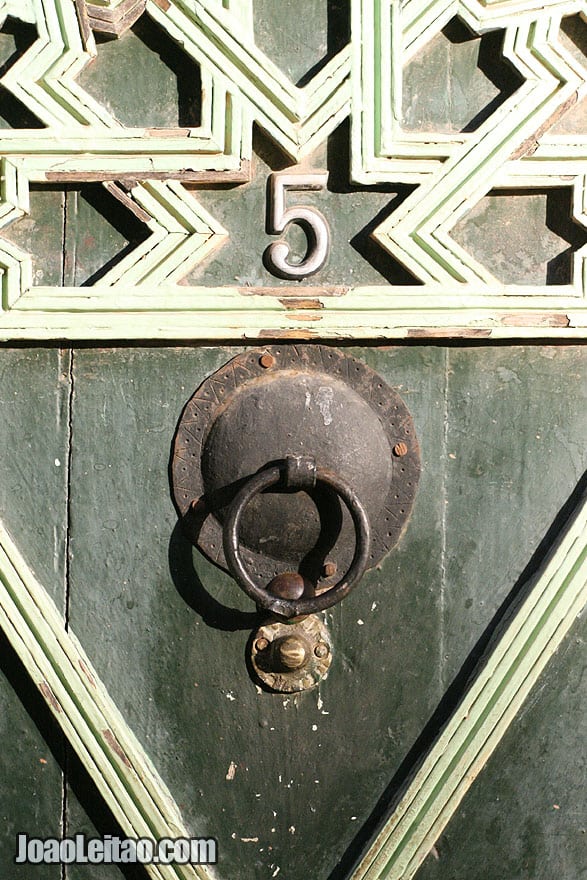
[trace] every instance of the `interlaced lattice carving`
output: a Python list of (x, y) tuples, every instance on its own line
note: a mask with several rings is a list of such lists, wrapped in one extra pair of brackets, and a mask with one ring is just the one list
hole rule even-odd
[[(560, 26), (564, 18), (587, 15), (584, 3), (568, 0), (487, 2), (440, 0), (351, 0), (351, 40), (297, 86), (255, 44), (251, 0), (0, 0), (0, 25), (8, 17), (33, 25), (39, 38), (0, 76), (0, 85), (39, 120), (40, 129), (4, 129), (0, 138), (1, 186), (0, 229), (27, 213), (29, 184), (99, 181), (151, 230), (145, 241), (89, 289), (31, 287), (31, 256), (6, 240), (1, 242), (2, 304), (0, 331), (5, 338), (181, 337), (378, 335), (581, 336), (585, 327), (585, 246), (576, 249), (568, 283), (530, 286), (505, 283), (451, 234), (490, 191), (572, 188), (572, 217), (578, 227), (586, 227), (586, 136), (560, 131), (560, 122), (587, 94), (587, 70), (580, 54), (571, 50)], [(228, 235), (185, 185), (247, 182), (251, 169), (253, 123), (258, 123), (293, 164), (305, 161), (349, 115), (351, 127), (351, 183), (361, 186), (416, 184), (415, 190), (372, 231), (373, 240), (412, 273), (418, 286), (357, 286), (333, 293), (327, 286), (271, 291), (280, 297), (257, 296), (236, 287), (178, 286), (182, 278), (221, 245), (231, 248)], [(171, 129), (128, 128), (82, 87), (79, 75), (97, 54), (94, 32), (116, 38), (133, 26), (141, 15), (147, 15), (200, 69), (202, 103), (196, 127)], [(464, 131), (412, 131), (402, 125), (402, 85), (405, 67), (456, 17), (475, 35), (503, 32), (503, 58), (517, 74), (516, 88)]]

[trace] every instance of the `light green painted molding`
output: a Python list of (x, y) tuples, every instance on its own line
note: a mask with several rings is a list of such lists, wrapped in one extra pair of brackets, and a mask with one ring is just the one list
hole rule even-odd
[[(136, 838), (189, 837), (174, 800), (143, 749), (108, 694), (85, 652), (73, 634), (66, 631), (63, 620), (51, 598), (35, 578), (4, 528), (0, 524), (0, 625), (79, 758), (87, 770), (126, 836)], [(150, 865), (145, 870), (156, 880), (210, 880), (210, 873), (202, 866)]]
[[(128, 193), (113, 182), (104, 183), (105, 188), (146, 225), (150, 232), (148, 238), (131, 252), (95, 284), (93, 289), (99, 297), (105, 295), (100, 291), (121, 287), (127, 291), (142, 283), (155, 286), (177, 282), (198, 263), (224, 242), (228, 234), (191, 196), (179, 182), (171, 180), (166, 182), (153, 181), (135, 185)], [(26, 300), (38, 290), (31, 286), (32, 272), (32, 259), (15, 245), (5, 242), (0, 252), (5, 268), (2, 278), (2, 302), (4, 309), (10, 313), (28, 305)], [(3, 201), (0, 207), (0, 228), (27, 212), (28, 205), (28, 189), (24, 173), (7, 160), (0, 160), (0, 185)], [(111, 293), (106, 296), (111, 308), (121, 310), (120, 302)], [(51, 303), (57, 291), (53, 290), (49, 297)]]
[[(442, 293), (444, 285), (456, 280), (466, 285), (486, 286), (488, 293), (496, 293), (503, 285), (450, 237), (450, 230), (492, 188), (505, 185), (514, 187), (558, 185), (564, 173), (566, 186), (574, 186), (574, 219), (584, 224), (584, 168), (572, 173), (565, 153), (577, 136), (558, 138), (561, 153), (547, 166), (536, 154), (536, 147), (548, 139), (548, 130), (564, 112), (587, 95), (587, 72), (558, 41), (561, 18), (585, 8), (581, 3), (501, 3), (497, 4), (434, 2), (426, 5), (412, 0), (402, 6), (395, 0), (363, 0), (360, 14), (355, 8), (354, 31), (362, 36), (356, 43), (355, 61), (362, 74), (355, 81), (354, 102), (362, 110), (353, 114), (353, 179), (365, 183), (386, 181), (420, 182), (419, 188), (374, 232), (375, 239), (430, 287)], [(525, 79), (521, 87), (474, 132), (454, 135), (405, 134), (400, 127), (402, 66), (457, 13), (476, 34), (499, 28), (505, 29), (504, 55)], [(575, 255), (574, 280), (578, 296), (585, 296), (583, 264), (587, 253), (585, 247)], [(391, 56), (392, 66), (384, 60)]]
[(31, 23), (35, 22), (35, 13), (33, 7), (33, 0), (0, 0), (0, 20), (3, 20), (4, 16), (10, 15), (18, 18), (23, 21)]
[[(247, 178), (242, 162), (250, 158), (251, 118), (222, 73), (202, 64), (202, 122), (198, 128), (174, 130), (127, 129), (77, 83), (76, 78), (97, 53), (92, 31), (84, 23), (84, 0), (33, 0), (38, 39), (2, 77), (1, 84), (27, 106), (46, 126), (45, 130), (3, 130), (0, 154), (11, 156), (26, 169), (31, 179), (91, 179), (93, 171), (109, 178), (176, 175), (182, 172), (182, 178), (218, 179), (218, 173), (242, 171), (241, 178)], [(191, 37), (182, 50), (189, 54), (197, 41), (196, 28), (186, 22), (186, 31)], [(0, 0), (0, 24), (8, 14), (21, 18), (13, 5)], [(156, 19), (161, 10), (151, 2), (148, 9)], [(165, 29), (168, 23), (166, 17), (161, 24)], [(191, 56), (199, 62), (200, 53)]]
[[(390, 310), (382, 298), (380, 288), (356, 288), (339, 297), (324, 295), (322, 289), (305, 288), (305, 297), (290, 297), (284, 309), (283, 299), (252, 288), (182, 288), (145, 285), (132, 290), (116, 287), (116, 296), (103, 287), (58, 289), (37, 287), (28, 290), (2, 318), (0, 339), (149, 339), (252, 340), (275, 338), (310, 339), (407, 339), (456, 338), (492, 339), (553, 338), (584, 338), (587, 328), (587, 305), (573, 297), (506, 297), (463, 296), (454, 288), (432, 301), (417, 288), (408, 288)], [(17, 266), (12, 277), (17, 280)]]
[(389, 820), (353, 874), (351, 880), (410, 880), (450, 820), (464, 796), (494, 751), (546, 666), (587, 601), (587, 500), (583, 500), (577, 512), (528, 595), (515, 611), (480, 664), (480, 671), (460, 704), (411, 781)]
[[(2, 77), (0, 83), (24, 103), (47, 127), (39, 130), (2, 130), (0, 137), (1, 180), (0, 230), (28, 211), (28, 186), (49, 181), (102, 181), (150, 229), (148, 240), (91, 288), (32, 288), (30, 256), (0, 238), (1, 339), (197, 339), (461, 337), (508, 338), (578, 338), (586, 336), (587, 245), (575, 253), (571, 283), (563, 286), (504, 284), (450, 236), (452, 230), (492, 188), (531, 189), (572, 187), (574, 221), (587, 226), (587, 136), (552, 134), (554, 123), (587, 95), (587, 70), (559, 39), (562, 17), (586, 13), (585, 0), (404, 0), (351, 0), (351, 40), (300, 89), (254, 43), (252, 0), (144, 0), (146, 12), (201, 68), (203, 101), (199, 128), (159, 130), (126, 128), (79, 84), (78, 75), (97, 53), (90, 23), (128, 8), (131, 21), (140, 5), (116, 0), (27, 0), (0, 0), (0, 23), (8, 15), (36, 24), (38, 39)], [(411, 287), (388, 285), (349, 288), (303, 287), (298, 301), (292, 288), (249, 289), (179, 286), (182, 279), (203, 259), (212, 260), (218, 246), (231, 247), (226, 233), (181, 183), (244, 182), (250, 172), (253, 122), (258, 123), (292, 162), (302, 162), (350, 113), (351, 119), (351, 179), (358, 185), (417, 183), (419, 187), (372, 232), (377, 243), (406, 266), (424, 284)], [(456, 15), (475, 33), (504, 30), (504, 57), (519, 72), (523, 84), (473, 132), (449, 134), (441, 132), (412, 133), (402, 130), (401, 103), (403, 69)], [(104, 287), (116, 288), (116, 297), (106, 297)]]
[[(13, 156), (34, 178), (68, 179), (97, 170), (112, 177), (181, 173), (182, 179), (223, 179), (211, 172), (238, 171), (251, 154), (251, 130), (254, 117), (292, 158), (298, 159), (310, 152), (348, 115), (350, 107), (350, 47), (346, 47), (302, 89), (293, 85), (281, 70), (254, 45), (252, 30), (252, 2), (233, 3), (227, 8), (216, 0), (158, 0), (146, 0), (146, 13), (202, 67), (202, 126), (187, 130), (126, 129), (75, 80), (97, 52), (91, 29), (82, 27), (86, 8), (84, 0), (34, 0), (35, 20), (40, 39), (2, 76), (2, 84), (28, 107), (47, 127), (47, 131), (3, 131), (0, 154)], [(0, 0), (0, 24), (8, 14), (21, 17), (12, 4)], [(106, 7), (116, 9), (117, 3), (102, 3)]]

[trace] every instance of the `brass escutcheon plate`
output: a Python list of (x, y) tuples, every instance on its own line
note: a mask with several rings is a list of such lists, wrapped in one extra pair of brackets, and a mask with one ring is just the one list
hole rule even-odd
[[(253, 634), (250, 646), (250, 658), (254, 672), (262, 685), (273, 691), (281, 693), (290, 693), (308, 690), (318, 685), (328, 672), (332, 661), (332, 643), (326, 626), (317, 615), (311, 615), (293, 623), (271, 622), (262, 626)], [(276, 647), (285, 640), (294, 641), (304, 645), (306, 660), (301, 668), (289, 670), (280, 662)]]

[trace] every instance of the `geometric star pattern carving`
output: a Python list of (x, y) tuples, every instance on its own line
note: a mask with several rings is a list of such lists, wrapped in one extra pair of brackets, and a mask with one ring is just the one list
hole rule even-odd
[[(361, 59), (363, 88), (372, 87), (376, 102), (363, 101), (362, 120), (353, 117), (357, 150), (353, 158), (353, 179), (367, 184), (391, 180), (420, 184), (411, 196), (373, 233), (380, 244), (408, 267), (433, 292), (455, 284), (487, 293), (514, 293), (513, 286), (506, 288), (451, 237), (451, 230), (491, 189), (545, 187), (555, 185), (563, 177), (574, 187), (573, 218), (584, 224), (584, 172), (569, 162), (569, 139), (549, 137), (549, 130), (562, 114), (586, 94), (587, 71), (559, 42), (560, 21), (566, 7), (560, 3), (545, 7), (527, 2), (522, 13), (508, 13), (513, 4), (490, 5), (471, 3), (433, 3), (421, 17), (408, 5), (385, 2), (379, 5), (379, 16), (371, 4), (364, 4)], [(410, 134), (401, 129), (402, 66), (457, 14), (472, 32), (480, 34), (503, 27), (505, 31), (503, 55), (522, 77), (522, 85), (473, 132)], [(583, 266), (586, 251), (582, 249), (575, 256), (574, 282), (565, 293), (583, 298)], [(555, 162), (544, 163), (543, 153), (561, 147)], [(547, 295), (553, 291), (535, 289), (535, 295)], [(391, 67), (380, 61), (391, 56)]]
[[(572, 189), (572, 217), (578, 227), (587, 227), (586, 157), (587, 135), (559, 133), (555, 125), (587, 95), (587, 69), (559, 36), (562, 18), (585, 13), (585, 5), (567, 0), (488, 2), (351, 0), (351, 37), (301, 87), (293, 84), (276, 63), (255, 45), (252, 0), (28, 0), (0, 0), (0, 24), (9, 16), (34, 26), (38, 37), (0, 78), (0, 85), (42, 123), (42, 129), (4, 129), (0, 138), (2, 228), (27, 211), (30, 184), (99, 181), (149, 228), (149, 238), (91, 288), (31, 288), (31, 257), (7, 242), (0, 251), (2, 306), (0, 328), (3, 338), (246, 338), (289, 333), (296, 336), (404, 337), (409, 336), (555, 337), (584, 336), (587, 319), (585, 288), (587, 245), (576, 249), (568, 283), (530, 287), (504, 282), (451, 234), (491, 190), (541, 190), (563, 185)], [(351, 128), (350, 183), (360, 186), (416, 185), (413, 192), (371, 232), (376, 245), (402, 263), (420, 285), (362, 285), (360, 280), (342, 294), (319, 283), (299, 289), (267, 288), (258, 296), (236, 286), (215, 287), (180, 285), (180, 281), (220, 246), (231, 248), (228, 234), (185, 188), (187, 184), (245, 183), (250, 174), (253, 123), (259, 124), (293, 165), (304, 162), (348, 116)], [(143, 15), (148, 16), (200, 71), (202, 100), (197, 126), (177, 129), (128, 128), (82, 87), (79, 75), (97, 55), (94, 31), (120, 36)], [(503, 59), (517, 71), (519, 83), (474, 130), (413, 132), (402, 129), (402, 71), (455, 16), (474, 34), (503, 31)], [(107, 288), (116, 288), (117, 297), (107, 296)]]

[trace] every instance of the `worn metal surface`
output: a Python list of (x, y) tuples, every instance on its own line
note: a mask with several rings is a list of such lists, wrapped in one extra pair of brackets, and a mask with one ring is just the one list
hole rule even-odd
[[(399, 395), (385, 380), (362, 362), (332, 347), (295, 345), (253, 349), (231, 361), (204, 382), (186, 405), (178, 426), (171, 465), (174, 499), (189, 537), (216, 564), (226, 569), (222, 532), (226, 508), (246, 479), (261, 469), (292, 454), (312, 455), (319, 467), (338, 475), (357, 495), (366, 510), (372, 532), (367, 567), (377, 565), (399, 539), (411, 513), (419, 476), (419, 449), (413, 419)], [(350, 569), (355, 551), (355, 527), (350, 515), (333, 490), (320, 484), (304, 493), (268, 493), (252, 498), (243, 512), (239, 531), (244, 566), (257, 585), (265, 587), (270, 578), (282, 571), (297, 569), (316, 585), (321, 578), (327, 557), (341, 573)], [(392, 451), (399, 442), (406, 443), (406, 454), (398, 458)], [(332, 576), (320, 585), (331, 586), (336, 582)]]
[[(230, 505), (223, 528), (223, 542), (225, 558), (228, 569), (238, 584), (259, 607), (286, 618), (292, 618), (325, 610), (343, 599), (358, 583), (368, 566), (371, 555), (371, 527), (367, 513), (357, 493), (336, 474), (327, 469), (316, 467), (314, 458), (306, 456), (288, 456), (282, 464), (264, 469), (245, 482)], [(302, 584), (292, 584), (291, 572), (275, 575), (266, 587), (259, 587), (247, 569), (240, 546), (240, 526), (248, 506), (264, 490), (280, 485), (286, 490), (326, 487), (334, 493), (334, 498), (330, 499), (330, 511), (325, 504), (323, 520), (333, 522), (340, 522), (338, 506), (332, 507), (332, 500), (343, 500), (351, 517), (355, 534), (351, 561), (348, 569), (332, 586), (319, 585), (318, 577), (327, 571), (323, 554), (319, 548), (320, 542), (306, 552), (304, 559), (300, 561), (300, 568), (306, 572), (306, 577), (297, 575)], [(301, 481), (297, 472), (291, 480), (292, 462), (312, 464), (312, 476), (303, 473)], [(258, 518), (257, 522), (262, 532), (268, 526)], [(297, 522), (289, 522), (289, 531), (296, 528)], [(317, 557), (308, 565), (308, 556)]]
[(332, 661), (333, 647), (331, 638), (327, 627), (317, 615), (311, 615), (299, 621), (291, 623), (276, 621), (266, 623), (253, 634), (249, 647), (251, 665), (259, 682), (272, 691), (283, 693), (295, 693), (305, 691), (315, 687), (326, 677)]
[(280, 234), (285, 232), (290, 224), (294, 223), (305, 232), (307, 239), (306, 252), (301, 260), (291, 260), (290, 245), (284, 238), (271, 243), (265, 251), (264, 260), (267, 267), (275, 276), (293, 280), (300, 280), (318, 273), (328, 259), (330, 248), (330, 233), (328, 224), (322, 213), (317, 208), (304, 205), (286, 205), (286, 192), (319, 191), (325, 189), (328, 181), (328, 172), (303, 173), (299, 172), (281, 172), (272, 174), (268, 180), (269, 204), (267, 230), (270, 234)]

